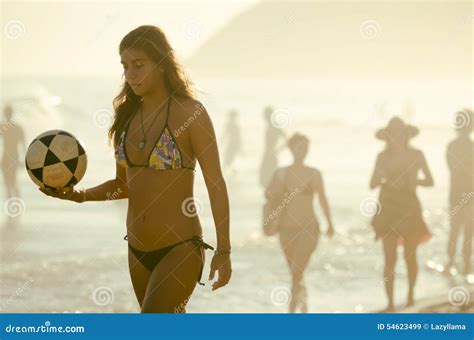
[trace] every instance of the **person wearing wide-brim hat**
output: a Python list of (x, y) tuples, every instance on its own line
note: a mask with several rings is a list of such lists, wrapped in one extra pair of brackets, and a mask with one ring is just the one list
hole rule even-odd
[[(428, 240), (431, 236), (427, 226), (423, 219), (421, 206), (416, 193), (416, 186), (433, 186), (433, 180), (423, 153), (410, 145), (410, 140), (419, 133), (417, 128), (407, 124), (400, 118), (394, 116), (386, 127), (377, 131), (376, 137), (386, 143), (386, 148), (378, 155), (369, 188), (373, 189), (380, 186), (380, 192), (378, 202), (378, 210), (372, 220), (372, 225), (375, 231), (376, 239), (382, 239), (385, 258), (384, 280), (388, 301), (387, 312), (394, 311), (393, 292), (395, 266), (397, 255), (397, 244), (404, 244), (404, 257), (407, 265), (409, 290), (408, 291), (407, 306), (414, 304), (414, 289), (418, 268), (416, 256), (416, 251), (419, 244)], [(423, 178), (419, 178), (418, 173), (423, 172)]]
[(449, 143), (446, 152), (446, 158), (450, 172), (449, 214), (450, 220), (450, 231), (447, 248), (448, 252), (448, 262), (446, 266), (446, 271), (450, 271), (455, 262), (455, 258), (459, 236), (463, 233), (463, 244), (462, 248), (463, 260), (463, 273), (467, 275), (471, 272), (472, 239), (474, 224), (474, 200), (471, 198), (474, 191), (473, 172), (474, 174), (474, 143), (471, 137), (473, 131), (474, 117), (473, 111), (469, 109), (465, 109), (455, 113), (453, 117), (453, 124), (457, 134), (456, 138)]

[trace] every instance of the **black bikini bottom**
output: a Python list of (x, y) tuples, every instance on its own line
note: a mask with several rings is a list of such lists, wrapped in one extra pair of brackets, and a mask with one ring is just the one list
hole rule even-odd
[[(139, 250), (133, 247), (129, 243), (128, 245), (131, 251), (138, 260), (151, 272), (152, 272), (162, 259), (175, 247), (181, 244), (188, 242), (192, 242), (196, 245), (205, 249), (209, 249), (214, 250), (212, 246), (204, 242), (201, 237), (196, 235), (191, 238), (171, 245), (166, 247), (151, 251), (145, 251)], [(204, 264), (204, 258), (202, 258), (202, 262), (200, 271), (199, 276), (197, 282), (201, 285), (205, 284), (200, 282), (201, 280)], [(128, 236), (124, 236), (124, 240), (128, 240)]]

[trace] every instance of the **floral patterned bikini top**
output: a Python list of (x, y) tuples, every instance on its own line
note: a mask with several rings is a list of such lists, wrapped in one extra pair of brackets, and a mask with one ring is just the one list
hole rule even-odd
[(171, 133), (168, 124), (169, 111), (171, 100), (169, 100), (167, 110), (166, 123), (148, 157), (147, 164), (141, 165), (133, 164), (129, 159), (126, 152), (126, 139), (129, 126), (133, 117), (131, 116), (119, 139), (115, 153), (115, 158), (118, 164), (125, 168), (130, 167), (145, 167), (160, 170), (169, 170), (185, 168), (195, 171), (195, 168), (184, 166), (182, 163), (182, 155), (178, 145)]

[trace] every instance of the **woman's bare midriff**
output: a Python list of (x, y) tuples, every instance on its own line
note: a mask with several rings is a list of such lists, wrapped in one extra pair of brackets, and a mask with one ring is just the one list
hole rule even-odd
[(302, 229), (310, 225), (318, 225), (318, 221), (313, 209), (313, 195), (304, 195), (302, 196), (297, 196), (290, 200), (285, 207), (285, 211), (281, 220), (281, 225), (288, 227), (286, 228)]
[(145, 251), (154, 250), (168, 246), (202, 233), (200, 221), (191, 200), (193, 195), (194, 171), (187, 169), (159, 170), (142, 167), (127, 168), (128, 200), (127, 227), (128, 241), (132, 246)]

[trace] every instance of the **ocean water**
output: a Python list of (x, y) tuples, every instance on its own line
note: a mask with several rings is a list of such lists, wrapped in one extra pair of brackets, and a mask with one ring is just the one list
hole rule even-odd
[[(472, 85), (452, 81), (426, 82), (314, 81), (196, 80), (200, 91), (199, 97), (210, 113), (219, 139), (226, 133), (223, 129), (229, 109), (238, 110), (243, 143), (241, 152), (235, 163), (235, 173), (225, 172), (231, 203), (231, 229), (233, 248), (233, 279), (227, 287), (211, 293), (210, 286), (197, 287), (188, 305), (187, 312), (286, 312), (290, 277), (277, 239), (262, 236), (260, 223), (263, 194), (258, 182), (258, 170), (263, 150), (264, 126), (262, 116), (263, 107), (271, 105), (282, 113), (282, 127), (288, 135), (296, 131), (305, 133), (312, 141), (306, 163), (322, 171), (337, 234), (332, 241), (322, 237), (307, 269), (306, 276), (310, 312), (369, 312), (385, 307), (382, 246), (374, 240), (368, 217), (361, 212), (361, 204), (378, 193), (367, 188), (376, 155), (384, 146), (374, 138), (375, 130), (384, 125), (392, 115), (399, 114), (418, 126), (422, 132), (412, 143), (424, 152), (435, 179), (435, 187), (418, 189), (426, 220), (434, 237), (418, 251), (420, 268), (417, 289), (418, 299), (447, 294), (450, 288), (467, 284), (456, 277), (446, 277), (425, 267), (428, 261), (445, 262), (448, 225), (447, 215), (448, 174), (444, 152), (447, 144), (454, 136), (450, 122), (452, 112), (472, 103)], [(0, 312), (139, 312), (131, 284), (126, 257), (127, 243), (122, 239), (125, 232), (126, 201), (74, 203), (44, 197), (21, 168), (19, 175), (22, 201), (21, 214), (9, 224), (3, 211), (0, 221)], [(106, 134), (111, 112), (111, 102), (119, 87), (119, 78), (2, 78), (3, 102), (14, 99), (15, 118), (25, 129), (28, 141), (44, 130), (59, 128), (73, 132), (84, 144), (89, 157), (88, 171), (78, 187), (95, 186), (115, 176), (113, 150), (108, 146)], [(216, 244), (210, 205), (200, 171), (196, 175), (195, 192), (202, 209), (200, 214), (206, 241)], [(403, 305), (407, 290), (406, 275), (402, 254), (399, 255), (396, 280), (396, 302)], [(289, 165), (291, 158), (286, 150), (279, 155), (279, 166)], [(208, 274), (211, 255), (208, 251), (204, 278)], [(5, 197), (2, 191), (1, 203), (5, 207)], [(322, 231), (326, 228), (325, 221), (321, 219)], [(315, 205), (318, 215), (322, 216), (319, 207)]]

